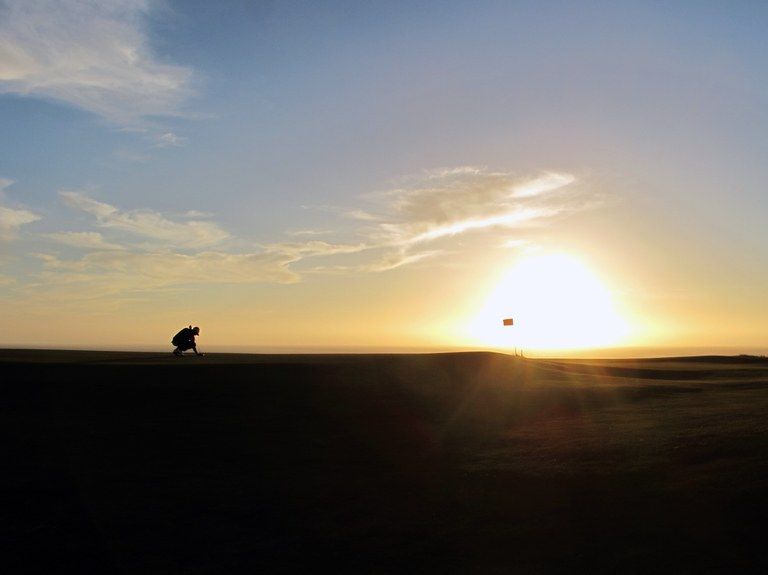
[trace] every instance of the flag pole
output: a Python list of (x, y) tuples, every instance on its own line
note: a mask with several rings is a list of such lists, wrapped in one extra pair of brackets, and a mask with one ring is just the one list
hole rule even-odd
[[(504, 318), (502, 321), (503, 326), (513, 326), (514, 322), (513, 318)], [(514, 356), (518, 358), (518, 351), (516, 346), (514, 346)]]

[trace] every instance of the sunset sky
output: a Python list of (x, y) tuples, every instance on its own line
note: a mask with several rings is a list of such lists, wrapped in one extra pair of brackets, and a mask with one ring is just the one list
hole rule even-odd
[(768, 347), (768, 4), (756, 2), (345, 2), (86, 0), (0, 0), (0, 346), (167, 348), (173, 333), (188, 324), (201, 326), (200, 348), (329, 351), (523, 347), (535, 354), (613, 347), (730, 347), (763, 354)]

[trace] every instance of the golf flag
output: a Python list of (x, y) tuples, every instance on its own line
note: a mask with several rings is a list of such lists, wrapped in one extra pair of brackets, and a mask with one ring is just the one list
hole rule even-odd
[(513, 319), (511, 318), (507, 318), (503, 319), (503, 325), (506, 326), (512, 326), (513, 324)]

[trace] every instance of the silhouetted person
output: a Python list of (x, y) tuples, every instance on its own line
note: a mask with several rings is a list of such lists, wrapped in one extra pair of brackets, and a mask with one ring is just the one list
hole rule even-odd
[(196, 355), (203, 355), (197, 352), (195, 337), (199, 334), (200, 330), (199, 327), (194, 327), (190, 326), (183, 329), (174, 336), (171, 343), (177, 348), (173, 351), (174, 355), (181, 356), (183, 352), (192, 349)]

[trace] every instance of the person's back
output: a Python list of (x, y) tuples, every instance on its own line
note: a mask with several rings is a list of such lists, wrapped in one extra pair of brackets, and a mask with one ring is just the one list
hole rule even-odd
[(185, 327), (176, 334), (173, 338), (171, 343), (177, 346), (181, 344), (189, 341), (192, 337), (192, 329), (188, 327)]

